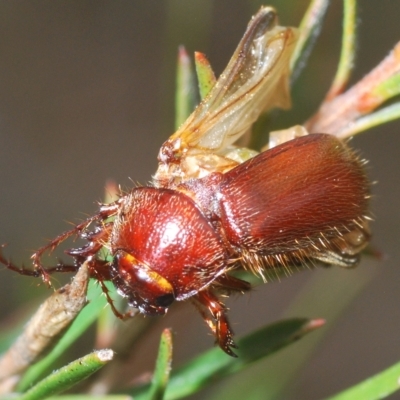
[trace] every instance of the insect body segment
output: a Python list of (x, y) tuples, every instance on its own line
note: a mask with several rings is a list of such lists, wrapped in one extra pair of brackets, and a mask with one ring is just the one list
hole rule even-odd
[(132, 261), (127, 263), (127, 256), (123, 256), (124, 264), (116, 263), (118, 270), (117, 274), (122, 276), (124, 282), (120, 288), (127, 296), (132, 305), (147, 310), (155, 306), (160, 313), (165, 313), (155, 304), (160, 302), (158, 296), (172, 295), (175, 300), (184, 300), (211, 283), (224, 270), (227, 256), (222, 240), (209, 222), (189, 197), (177, 191), (147, 187), (135, 189), (127, 196), (116, 219), (110, 242), (112, 254), (121, 253), (129, 254)]
[[(190, 300), (196, 307), (215, 336), (218, 344), (228, 355), (235, 356), (233, 333), (227, 318), (227, 309), (218, 294), (244, 293), (250, 289), (249, 284), (231, 275), (231, 270), (245, 268), (263, 276), (268, 272), (319, 263), (349, 267), (356, 265), (361, 251), (369, 240), (368, 215), (369, 183), (364, 173), (363, 164), (347, 145), (333, 136), (325, 134), (309, 134), (303, 129), (293, 129), (295, 139), (280, 144), (257, 155), (236, 160), (227, 156), (232, 152), (229, 146), (248, 129), (263, 109), (288, 104), (287, 83), (290, 56), (296, 36), (294, 29), (278, 27), (275, 10), (263, 7), (251, 22), (231, 61), (210, 93), (178, 131), (160, 148), (159, 167), (151, 186), (134, 188), (110, 205), (101, 205), (98, 213), (53, 240), (33, 255), (34, 271), (20, 269), (0, 255), (0, 262), (23, 275), (40, 276), (47, 282), (51, 273), (76, 271), (84, 262), (88, 263), (91, 276), (99, 281), (115, 314), (122, 319), (125, 315), (115, 309), (103, 281), (111, 281), (130, 306), (147, 315), (164, 315), (174, 301)], [(44, 252), (52, 250), (70, 236), (77, 236), (87, 241), (85, 246), (66, 251), (75, 261), (70, 265), (62, 264), (45, 269), (40, 260)], [(109, 250), (112, 260), (104, 259), (102, 248)]]

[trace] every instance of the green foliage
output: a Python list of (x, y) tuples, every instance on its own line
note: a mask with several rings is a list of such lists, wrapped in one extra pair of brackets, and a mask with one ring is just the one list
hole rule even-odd
[[(165, 330), (162, 334), (154, 373), (150, 382), (124, 390), (124, 394), (113, 394), (101, 396), (81, 395), (55, 395), (71, 389), (107, 364), (112, 359), (112, 351), (101, 350), (91, 353), (52, 372), (59, 361), (85, 332), (99, 319), (107, 302), (98, 286), (92, 281), (89, 291), (89, 303), (50, 353), (31, 367), (21, 375), (17, 387), (19, 394), (12, 399), (30, 400), (50, 398), (56, 400), (88, 400), (94, 398), (108, 400), (136, 399), (167, 400), (183, 398), (198, 392), (215, 383), (246, 369), (253, 364), (261, 362), (270, 362), (271, 355), (291, 345), (302, 346), (298, 340), (323, 324), (321, 320), (289, 319), (270, 325), (239, 339), (238, 359), (229, 357), (218, 348), (214, 348), (199, 355), (184, 365), (171, 370), (173, 357), (171, 330)], [(345, 132), (347, 136), (400, 117), (400, 102), (385, 106), (386, 101), (393, 100), (400, 92), (400, 82), (399, 67), (392, 69), (375, 82), (370, 93), (376, 104), (370, 110), (353, 121), (351, 129)], [(342, 93), (348, 81), (353, 64), (354, 54), (356, 6), (356, 0), (346, 0), (344, 4), (343, 37), (342, 50), (336, 76), (326, 98), (329, 101)], [(361, 399), (381, 399), (399, 389), (400, 363), (330, 398), (332, 400)], [(300, 26), (300, 38), (291, 63), (293, 74), (297, 76), (320, 30), (323, 18), (329, 1), (313, 0)], [(180, 126), (192, 111), (196, 102), (195, 75), (189, 58), (182, 47), (179, 52), (177, 78), (175, 126)], [(204, 55), (198, 54), (196, 58), (196, 68), (200, 98), (205, 98), (215, 83), (215, 76)], [(9, 347), (10, 337), (15, 336), (14, 330), (12, 334), (3, 333), (0, 339), (0, 347), (3, 351)], [(335, 305), (340, 312), (346, 299), (342, 303), (338, 300)], [(269, 121), (274, 115), (263, 116), (263, 121)], [(373, 110), (380, 105), (385, 105), (377, 111)], [(306, 295), (297, 302), (306, 301)], [(306, 361), (307, 357), (303, 356), (300, 361)], [(144, 333), (150, 325), (143, 327)], [(280, 387), (273, 395), (279, 394)], [(311, 347), (307, 354), (311, 354)]]

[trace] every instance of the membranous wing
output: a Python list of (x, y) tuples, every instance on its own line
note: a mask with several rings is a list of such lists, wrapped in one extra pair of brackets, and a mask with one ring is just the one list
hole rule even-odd
[(154, 178), (156, 183), (162, 185), (181, 182), (187, 179), (201, 177), (215, 171), (223, 172), (238, 164), (225, 156), (227, 148), (248, 130), (262, 112), (275, 107), (286, 108), (290, 106), (290, 100), (288, 84), (290, 59), (296, 39), (296, 29), (279, 26), (275, 10), (270, 7), (263, 7), (251, 20), (245, 33), (229, 63), (208, 95), (198, 106), (181, 127), (162, 146), (159, 156), (159, 168)]

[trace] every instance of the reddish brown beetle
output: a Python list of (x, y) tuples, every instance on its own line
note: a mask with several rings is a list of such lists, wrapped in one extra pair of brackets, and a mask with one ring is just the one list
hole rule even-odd
[[(367, 220), (369, 185), (361, 162), (348, 146), (333, 136), (325, 134), (310, 134), (298, 128), (291, 130), (293, 139), (245, 160), (232, 144), (249, 129), (262, 111), (277, 106), (284, 107), (289, 105), (288, 84), (289, 62), (296, 39), (296, 29), (278, 26), (276, 14), (272, 8), (262, 8), (251, 21), (244, 36), (226, 69), (209, 94), (177, 132), (162, 146), (159, 155), (159, 166), (151, 186), (135, 188), (112, 204), (100, 206), (99, 212), (53, 240), (32, 255), (34, 270), (20, 269), (1, 257), (0, 261), (9, 268), (25, 275), (40, 276), (48, 283), (50, 273), (78, 270), (83, 262), (89, 262), (91, 276), (100, 281), (115, 315), (123, 317), (114, 307), (103, 282), (111, 280), (120, 294), (128, 299), (129, 305), (148, 315), (163, 315), (174, 301), (192, 300), (216, 337), (219, 346), (228, 354), (234, 356), (235, 345), (224, 305), (218, 297), (218, 293), (244, 292), (250, 289), (250, 284), (228, 274), (234, 269), (245, 268), (261, 275), (266, 271), (279, 268), (287, 269), (317, 262), (345, 267), (354, 267), (369, 236)], [(74, 235), (86, 240), (86, 246), (66, 251), (75, 261), (74, 265), (61, 264), (52, 268), (44, 268), (40, 260), (43, 253), (52, 250), (67, 238)], [(100, 252), (104, 247), (110, 252), (113, 261), (103, 259)]]

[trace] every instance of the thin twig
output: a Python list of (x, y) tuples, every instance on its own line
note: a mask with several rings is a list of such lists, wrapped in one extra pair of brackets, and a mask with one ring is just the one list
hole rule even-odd
[(305, 123), (306, 129), (311, 133), (320, 132), (329, 133), (341, 138), (349, 137), (348, 128), (361, 117), (370, 113), (388, 99), (379, 95), (377, 88), (389, 79), (400, 73), (400, 41), (383, 61), (356, 84), (344, 93), (328, 101), (324, 101), (317, 113)]
[(38, 310), (25, 326), (24, 330), (11, 347), (0, 359), (0, 394), (5, 393), (11, 390), (22, 373), (31, 365), (46, 354), (56, 343), (64, 331), (69, 327), (81, 310), (87, 304), (86, 294), (89, 277), (87, 265), (83, 264), (74, 278), (72, 282), (57, 290), (40, 306)]

